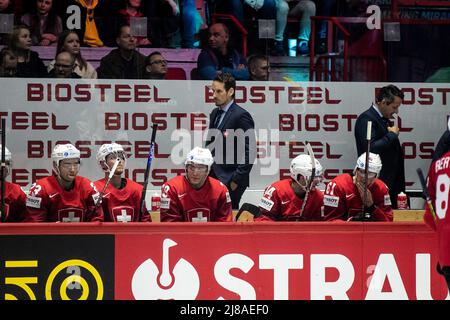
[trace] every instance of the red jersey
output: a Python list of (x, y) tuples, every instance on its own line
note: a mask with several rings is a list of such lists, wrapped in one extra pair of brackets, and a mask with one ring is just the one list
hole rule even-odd
[[(19, 185), (5, 181), (5, 212), (6, 220), (4, 221), (11, 222), (19, 222), (24, 220), (26, 209), (25, 205), (26, 199), (26, 195), (23, 191)], [(1, 192), (0, 195), (1, 198)]]
[(450, 208), (449, 204), (450, 198), (450, 152), (448, 152), (431, 164), (428, 175), (428, 184), (427, 188), (435, 210), (437, 220), (435, 222), (427, 205), (425, 209), (424, 221), (435, 230), (437, 230), (439, 242), (439, 262), (441, 267), (450, 266)]
[(100, 205), (94, 212), (95, 202), (99, 195), (94, 183), (86, 178), (79, 176), (75, 177), (74, 185), (72, 189), (68, 191), (62, 188), (59, 184), (55, 176), (50, 176), (39, 180), (31, 186), (26, 200), (27, 212), (25, 219), (28, 222), (74, 222), (103, 221), (103, 212)]
[(317, 188), (310, 192), (303, 213), (301, 210), (304, 200), (298, 197), (291, 186), (292, 179), (283, 179), (268, 186), (265, 190), (259, 205), (261, 212), (261, 216), (256, 218), (255, 221), (319, 221), (323, 219), (323, 193)]
[[(150, 216), (144, 202), (144, 211), (139, 221), (139, 211), (143, 186), (127, 178), (121, 179), (126, 182), (125, 186), (121, 189), (118, 189), (110, 183), (107, 187), (103, 196), (102, 204), (104, 215), (104, 222), (135, 222), (142, 221), (146, 222), (151, 221)], [(95, 182), (96, 190), (102, 190), (107, 180), (106, 177)]]
[[(362, 200), (358, 190), (353, 181), (353, 176), (349, 174), (341, 174), (329, 182), (326, 187), (324, 195), (324, 208), (325, 220), (346, 220), (362, 212)], [(374, 204), (372, 215), (373, 219), (377, 221), (393, 221), (393, 212), (389, 195), (388, 188), (380, 179), (375, 179), (368, 189), (371, 193)]]
[(161, 191), (160, 218), (161, 222), (174, 221), (201, 222), (219, 221), (221, 222), (232, 221), (232, 210), (231, 199), (227, 188), (219, 181), (208, 176), (203, 186), (199, 189), (194, 189), (184, 176), (176, 176), (162, 186)]

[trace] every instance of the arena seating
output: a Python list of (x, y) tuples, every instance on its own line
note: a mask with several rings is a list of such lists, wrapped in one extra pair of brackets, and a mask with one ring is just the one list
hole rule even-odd
[[(169, 63), (169, 79), (183, 80), (190, 79), (192, 70), (197, 67), (197, 58), (200, 52), (200, 49), (179, 49), (157, 48), (138, 48), (139, 52), (147, 56), (154, 51), (159, 51)], [(101, 58), (108, 54), (108, 53), (115, 48), (109, 47), (94, 48), (86, 47), (82, 47), (81, 51), (83, 57), (87, 60), (96, 68), (99, 66)], [(56, 47), (52, 46), (48, 47), (38, 46), (33, 46), (32, 50), (38, 52), (40, 57), (46, 65), (54, 59)]]

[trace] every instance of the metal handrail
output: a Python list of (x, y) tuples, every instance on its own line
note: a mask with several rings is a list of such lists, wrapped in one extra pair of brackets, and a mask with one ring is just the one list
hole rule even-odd
[[(333, 25), (334, 25), (343, 33), (344, 37), (344, 43), (343, 54), (344, 58), (343, 69), (343, 80), (347, 82), (349, 78), (348, 61), (348, 45), (350, 34), (340, 22), (341, 18), (337, 17), (317, 16), (312, 16), (311, 18), (312, 22), (311, 27), (311, 37), (310, 60), (310, 80), (313, 79), (314, 72), (316, 68), (315, 65), (315, 33), (316, 27), (315, 22), (319, 20), (322, 21), (328, 21), (328, 30), (332, 31)], [(330, 54), (333, 41), (333, 32), (332, 32), (328, 32), (328, 54)], [(361, 18), (356, 18), (359, 20)]]

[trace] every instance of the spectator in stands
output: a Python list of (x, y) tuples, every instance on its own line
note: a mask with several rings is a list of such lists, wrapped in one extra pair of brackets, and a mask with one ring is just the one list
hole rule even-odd
[(198, 33), (203, 22), (202, 18), (196, 8), (195, 0), (181, 0), (181, 10), (182, 34), (181, 32), (182, 40), (182, 48), (193, 48), (199, 45), (197, 40), (196, 42), (195, 35)]
[(31, 33), (32, 45), (48, 46), (49, 45), (55, 44), (59, 35), (63, 31), (62, 21), (53, 8), (53, 0), (36, 0), (35, 5), (34, 12), (25, 14), (20, 21), (31, 29)]
[(0, 0), (0, 14), (6, 14), (13, 13), (13, 5), (12, 0)]
[(276, 0), (217, 0), (216, 2), (215, 11), (218, 13), (222, 13), (231, 14), (244, 26), (246, 25), (244, 21), (247, 13), (259, 19), (276, 19)]
[[(14, 12), (12, 1), (13, 0), (0, 0), (0, 14), (13, 14)], [(7, 40), (8, 38), (6, 34), (4, 34), (0, 33), (0, 45), (7, 45)]]
[(19, 25), (14, 28), (10, 38), (9, 44), (9, 48), (14, 55), (18, 60), (16, 77), (38, 78), (47, 76), (47, 71), (43, 61), (39, 58), (39, 54), (36, 52), (31, 50), (31, 42), (30, 31), (28, 27), (23, 25)]
[(27, 210), (24, 222), (72, 222), (103, 221), (104, 217), (101, 206), (96, 206), (96, 202), (99, 196), (99, 194), (93, 183), (87, 179), (78, 175), (81, 161), (80, 155), (80, 151), (70, 144), (57, 144), (54, 148), (51, 155), (52, 159), (53, 175), (41, 179), (35, 182), (31, 187), (28, 193), (26, 202)]
[(0, 71), (0, 77), (15, 77), (17, 72), (17, 65), (18, 61), (17, 57), (13, 54), (11, 50), (7, 48), (3, 48), (0, 53), (1, 60)]
[(145, 68), (145, 56), (136, 51), (136, 38), (131, 33), (130, 26), (126, 25), (120, 27), (116, 38), (116, 42), (119, 48), (113, 50), (107, 55), (101, 59), (99, 68), (97, 69), (98, 77), (102, 79), (142, 79)]
[(79, 75), (74, 72), (75, 62), (75, 58), (69, 53), (64, 51), (57, 54), (55, 61), (54, 67), (50, 73), (49, 74), (51, 77), (56, 78), (81, 78)]
[[(12, 156), (10, 151), (5, 146), (5, 159), (6, 165), (4, 168), (4, 174), (2, 179), (5, 179), (5, 190), (4, 197), (5, 210), (4, 214), (6, 218), (5, 217), (5, 221), (10, 222), (19, 222), (24, 219), (24, 215), (26, 208), (25, 204), (26, 200), (26, 196), (25, 194), (19, 185), (6, 181), (7, 176), (11, 173), (12, 167)], [(2, 155), (2, 147), (0, 144), (0, 159)], [(1, 200), (1, 193), (0, 198)]]
[(168, 65), (167, 60), (165, 60), (161, 53), (157, 51), (153, 51), (146, 59), (145, 79), (165, 79), (166, 74), (168, 69), (167, 66)]
[[(122, 16), (124, 18), (124, 22), (129, 25), (131, 25), (131, 18), (134, 17), (139, 18), (144, 16), (140, 9), (141, 4), (141, 0), (126, 0), (124, 4), (123, 3), (123, 8), (118, 11), (118, 14)], [(151, 43), (147, 38), (147, 37), (138, 36), (136, 37), (137, 41), (137, 46), (147, 46), (151, 44)]]
[(116, 143), (111, 144), (103, 144), (99, 149), (96, 156), (97, 162), (104, 173), (105, 177), (95, 182), (96, 190), (103, 190), (110, 174), (113, 169), (116, 162), (118, 162), (117, 166), (111, 179), (105, 190), (102, 200), (102, 204), (105, 222), (138, 222), (140, 221), (147, 222), (152, 220), (145, 205), (145, 200), (142, 214), (139, 212), (141, 203), (143, 186), (127, 178), (122, 177), (125, 171), (126, 155), (122, 146)]
[[(101, 47), (104, 45), (99, 32), (96, 21), (95, 10), (98, 6), (99, 0), (66, 0), (66, 5), (63, 6), (64, 12), (66, 13), (65, 9), (70, 6), (77, 6), (81, 13), (81, 28), (76, 30), (83, 44), (90, 47)], [(73, 16), (67, 16), (64, 20), (67, 22), (73, 21)], [(112, 32), (109, 29), (108, 32)]]
[[(346, 173), (338, 176), (329, 182), (325, 188), (324, 199), (324, 220), (331, 220), (358, 221), (362, 220), (383, 221), (393, 221), (393, 213), (388, 188), (383, 181), (377, 178), (382, 168), (381, 157), (377, 154), (369, 153), (367, 184), (367, 193), (365, 196), (365, 177), (366, 155), (364, 152), (357, 160), (353, 174)], [(369, 217), (365, 214), (368, 213)]]
[(143, 2), (143, 11), (149, 20), (148, 27), (148, 35), (153, 47), (160, 48), (174, 48), (180, 46), (180, 8), (176, 0), (153, 0)]
[[(93, 79), (97, 78), (97, 72), (90, 62), (87, 61), (82, 57), (80, 47), (80, 41), (78, 35), (75, 31), (69, 30), (64, 30), (58, 38), (57, 46), (56, 55), (62, 52), (68, 52), (74, 57), (75, 61), (75, 66), (73, 72), (77, 74), (82, 78), (89, 79)], [(49, 74), (54, 67), (55, 59), (49, 63), (48, 68)]]
[(311, 24), (310, 17), (315, 15), (316, 11), (316, 7), (314, 2), (310, 0), (278, 0), (277, 7), (276, 32), (275, 39), (275, 50), (277, 54), (284, 55), (284, 34), (287, 23), (288, 15), (299, 19), (299, 30), (297, 44), (297, 52), (300, 54), (309, 54), (309, 43), (311, 31)]
[(218, 180), (208, 176), (208, 174), (214, 161), (210, 150), (198, 147), (196, 147), (189, 152), (185, 161), (185, 175), (179, 175), (166, 182), (161, 188), (161, 195), (160, 218), (161, 222), (223, 222), (232, 221), (232, 211), (230, 195), (226, 187)]
[(229, 47), (229, 32), (227, 27), (221, 23), (217, 23), (210, 26), (209, 33), (208, 47), (202, 50), (198, 57), (197, 66), (200, 79), (205, 79), (213, 80), (219, 72), (231, 73), (235, 79), (245, 80), (249, 79), (249, 72), (248, 72), (246, 59), (234, 49)]
[(268, 57), (264, 55), (259, 54), (255, 54), (250, 57), (248, 61), (248, 68), (250, 76), (250, 80), (257, 81), (268, 81), (269, 79), (270, 66), (269, 64)]
[(322, 178), (323, 169), (318, 160), (315, 160), (315, 173), (310, 186), (309, 183), (312, 176), (312, 166), (311, 157), (305, 154), (301, 154), (292, 160), (290, 167), (291, 178), (278, 181), (270, 185), (266, 188), (259, 204), (261, 215), (254, 220), (257, 221), (319, 221), (323, 219), (322, 215), (323, 211), (323, 194), (316, 186), (321, 182)]

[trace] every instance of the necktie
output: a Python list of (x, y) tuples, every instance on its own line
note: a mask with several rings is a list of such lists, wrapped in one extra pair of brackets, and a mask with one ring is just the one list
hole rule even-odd
[(214, 120), (214, 128), (218, 128), (221, 117), (224, 112), (223, 110), (219, 109)]
[(382, 120), (386, 128), (390, 126), (391, 125), (390, 120), (384, 117), (383, 116)]

